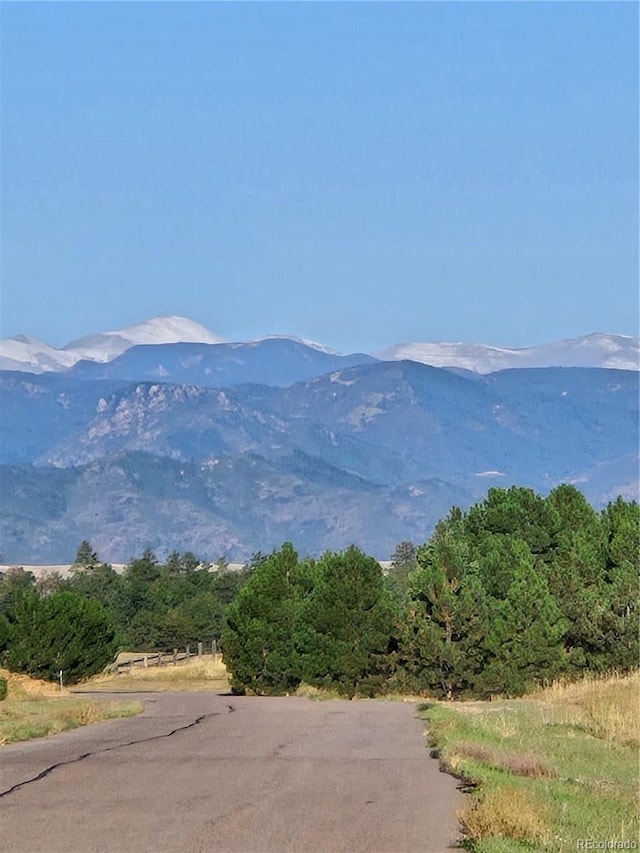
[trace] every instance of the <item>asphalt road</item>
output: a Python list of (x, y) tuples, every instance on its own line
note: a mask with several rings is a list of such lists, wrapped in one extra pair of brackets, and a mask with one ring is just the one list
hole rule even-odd
[(223, 696), (210, 693), (140, 694), (146, 710), (138, 717), (99, 724), (40, 740), (0, 747), (0, 849), (14, 853), (292, 853), (406, 853), (444, 853), (455, 840), (458, 829), (455, 812), (464, 802), (454, 779), (439, 771), (437, 762), (430, 757), (415, 705), (401, 702), (359, 701), (314, 702), (299, 698), (262, 698)]

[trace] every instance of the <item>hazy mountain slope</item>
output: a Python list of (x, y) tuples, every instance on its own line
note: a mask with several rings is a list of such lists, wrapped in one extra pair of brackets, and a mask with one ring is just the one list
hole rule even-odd
[(283, 390), (276, 398), (284, 411), (313, 412), (316, 419), (337, 435), (349, 434), (372, 447), (386, 447), (407, 458), (408, 464), (419, 476), (436, 476), (456, 481), (500, 472), (508, 482), (526, 482), (541, 488), (595, 461), (638, 450), (638, 373), (631, 372), (577, 369), (520, 370), (472, 379), (412, 362), (397, 362), (349, 369)]
[(111, 397), (120, 387), (126, 387), (126, 383), (103, 381), (84, 383), (66, 378), (59, 374), (46, 374), (36, 375), (11, 371), (0, 371), (0, 463), (33, 462), (47, 454), (61, 439), (73, 445), (76, 438), (85, 434), (87, 426), (99, 411), (100, 401)]
[(326, 352), (298, 341), (285, 338), (270, 338), (256, 342), (208, 345), (199, 343), (181, 343), (161, 345), (134, 346), (114, 360), (104, 364), (80, 360), (67, 374), (72, 377), (86, 379), (106, 378), (139, 381), (156, 381), (221, 388), (242, 383), (254, 383), (272, 386), (287, 386), (340, 368), (376, 361), (371, 356), (360, 354), (343, 356)]
[(437, 477), (467, 484), (477, 477), (503, 476), (512, 482), (528, 482), (541, 488), (560, 477), (579, 476), (585, 467), (638, 450), (638, 374), (632, 372), (577, 369), (522, 370), (470, 378), (411, 362), (382, 362), (345, 369), (282, 389), (251, 385), (220, 389), (145, 383), (74, 382), (51, 376), (14, 378), (19, 374), (1, 374), (2, 401), (11, 417), (0, 420), (0, 461), (28, 460), (61, 466), (76, 465), (126, 450), (140, 450), (184, 460), (204, 460), (255, 451), (271, 459), (298, 449), (366, 479), (389, 484), (416, 477)]
[(418, 483), (399, 489), (381, 487), (351, 478), (321, 462), (296, 454), (276, 467), (260, 456), (250, 454), (207, 467), (132, 452), (71, 469), (37, 469), (30, 466), (6, 466), (0, 470), (2, 480), (13, 488), (3, 491), (0, 500), (0, 537), (4, 562), (61, 563), (70, 561), (80, 540), (88, 537), (104, 559), (123, 563), (149, 546), (162, 555), (172, 549), (189, 550), (215, 561), (222, 554), (235, 561), (246, 560), (257, 548), (266, 552), (291, 539), (302, 552), (315, 555), (354, 543), (387, 560), (400, 538), (413, 538), (420, 542), (452, 504), (468, 505), (472, 497), (439, 481)]

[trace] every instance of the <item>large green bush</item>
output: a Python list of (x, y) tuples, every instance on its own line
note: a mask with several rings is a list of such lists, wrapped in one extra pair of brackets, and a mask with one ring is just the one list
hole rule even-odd
[(71, 592), (59, 592), (41, 599), (35, 591), (27, 591), (18, 599), (11, 615), (12, 627), (12, 641), (5, 653), (6, 664), (9, 669), (43, 679), (56, 680), (61, 669), (66, 683), (74, 683), (97, 673), (113, 658), (116, 646), (116, 633), (111, 616), (99, 602), (84, 599)]
[(231, 688), (236, 692), (252, 691), (259, 694), (279, 694), (295, 690), (301, 680), (301, 664), (295, 641), (303, 584), (303, 576), (297, 554), (290, 543), (285, 543), (280, 550), (261, 563), (240, 591), (236, 600), (228, 607), (222, 640), (225, 663), (231, 674)]
[(302, 605), (300, 613), (300, 629), (306, 629), (304, 642), (299, 641), (304, 682), (317, 686), (328, 686), (349, 696), (357, 694), (370, 695), (383, 691), (394, 666), (393, 652), (398, 615), (378, 562), (354, 547), (343, 552), (325, 554), (315, 566), (313, 585)]
[(397, 615), (378, 562), (352, 547), (341, 553), (327, 553), (317, 562), (309, 560), (301, 562), (290, 543), (286, 543), (281, 550), (259, 565), (227, 612), (227, 624), (223, 636), (224, 659), (230, 673), (233, 690), (269, 694), (292, 692), (303, 680), (313, 685), (330, 687), (350, 696), (357, 694), (371, 695), (382, 691), (393, 668), (392, 644)]

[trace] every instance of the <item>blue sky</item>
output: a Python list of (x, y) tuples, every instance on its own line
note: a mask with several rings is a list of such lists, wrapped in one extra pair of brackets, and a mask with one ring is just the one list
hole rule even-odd
[(59, 345), (88, 332), (121, 327), (161, 314), (187, 315), (227, 339), (241, 340), (269, 333), (294, 333), (340, 349), (369, 351), (402, 341), (455, 340), (524, 346), (598, 330), (638, 335), (638, 6), (634, 3), (2, 3), (2, 337), (25, 332)]

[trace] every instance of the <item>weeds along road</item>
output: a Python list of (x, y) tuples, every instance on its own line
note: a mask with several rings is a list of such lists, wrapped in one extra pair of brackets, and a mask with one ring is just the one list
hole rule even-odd
[(264, 698), (224, 696), (211, 693), (137, 694), (146, 707), (140, 716), (87, 727), (41, 740), (0, 748), (0, 849), (17, 853), (158, 853), (173, 851), (187, 853), (281, 853), (299, 851), (322, 853), (444, 853), (455, 840), (458, 828), (455, 813), (464, 801), (453, 779), (439, 771), (437, 762), (430, 758), (415, 704), (374, 701), (312, 701), (300, 698)]

